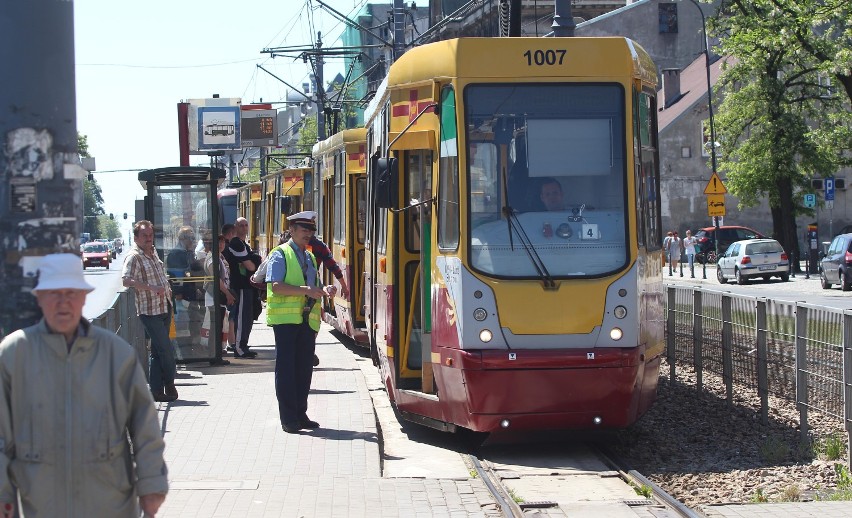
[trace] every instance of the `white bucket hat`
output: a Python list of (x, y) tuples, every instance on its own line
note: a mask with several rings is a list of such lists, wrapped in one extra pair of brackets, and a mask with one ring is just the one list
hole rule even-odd
[(81, 257), (72, 253), (48, 254), (42, 258), (39, 264), (39, 281), (33, 291), (75, 289), (90, 292), (96, 288), (86, 282), (83, 273)]

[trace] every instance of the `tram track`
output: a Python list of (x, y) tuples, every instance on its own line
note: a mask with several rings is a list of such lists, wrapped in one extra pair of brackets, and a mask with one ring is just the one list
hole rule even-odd
[[(628, 509), (634, 512), (637, 517), (703, 518), (704, 515), (689, 508), (639, 472), (632, 469), (604, 447), (590, 443), (584, 443), (566, 451), (542, 445), (539, 450), (554, 453), (543, 466), (535, 452), (530, 456), (531, 462), (517, 461), (516, 465), (499, 460), (508, 450), (518, 450), (515, 446), (490, 452), (478, 451), (464, 454), (465, 461), (483, 482), (506, 518), (521, 518), (535, 512), (536, 516), (559, 517), (584, 511), (597, 513)], [(646, 499), (637, 494), (634, 488), (646, 488), (650, 494)], [(591, 469), (589, 454), (599, 462), (599, 468)]]
[(599, 446), (592, 447), (603, 461), (613, 469), (617, 471), (622, 478), (627, 482), (638, 487), (646, 487), (651, 489), (652, 497), (681, 517), (686, 518), (703, 518), (703, 514), (694, 511), (646, 477), (637, 471), (632, 469), (610, 451)]

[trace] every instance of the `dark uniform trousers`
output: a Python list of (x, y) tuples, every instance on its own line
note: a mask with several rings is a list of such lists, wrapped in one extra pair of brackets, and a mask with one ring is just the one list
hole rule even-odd
[(282, 424), (296, 425), (307, 419), (307, 404), (313, 373), (313, 359), (315, 351), (316, 333), (306, 321), (300, 324), (280, 324), (272, 326), (274, 332), (276, 348), (275, 379), (275, 387), (279, 408), (280, 417)]

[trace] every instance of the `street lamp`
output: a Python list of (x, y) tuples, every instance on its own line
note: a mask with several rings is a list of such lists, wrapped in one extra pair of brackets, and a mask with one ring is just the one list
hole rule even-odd
[[(710, 146), (711, 165), (713, 174), (717, 174), (716, 139), (712, 94), (710, 61), (709, 40), (706, 27), (706, 19), (702, 9), (696, 0), (689, 0), (698, 10), (700, 14), (702, 23), (702, 29), (704, 40), (704, 48), (707, 89), (708, 106), (710, 130)], [(715, 238), (715, 253), (718, 261), (719, 253), (719, 227), (718, 216), (714, 216)], [(705, 257), (704, 265), (706, 269), (706, 257)], [(703, 277), (706, 278), (706, 271)]]

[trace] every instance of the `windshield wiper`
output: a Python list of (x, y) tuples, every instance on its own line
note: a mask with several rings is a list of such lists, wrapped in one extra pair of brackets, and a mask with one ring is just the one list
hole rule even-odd
[(509, 201), (509, 193), (506, 167), (501, 167), (501, 177), (506, 198), (506, 203), (502, 208), (502, 212), (507, 220), (510, 250), (514, 250), (513, 235), (513, 229), (518, 235), (519, 241), (523, 246), (526, 253), (543, 283), (544, 289), (557, 289), (556, 284), (536, 250), (517, 217), (515, 209), (512, 208)]
[(511, 206), (505, 205), (502, 210), (507, 219), (509, 230), (509, 236), (511, 249), (514, 250), (512, 243), (512, 229), (517, 233), (519, 241), (523, 247), (526, 253), (543, 283), (544, 289), (556, 289), (557, 286), (532, 242), (517, 217), (516, 212)]

